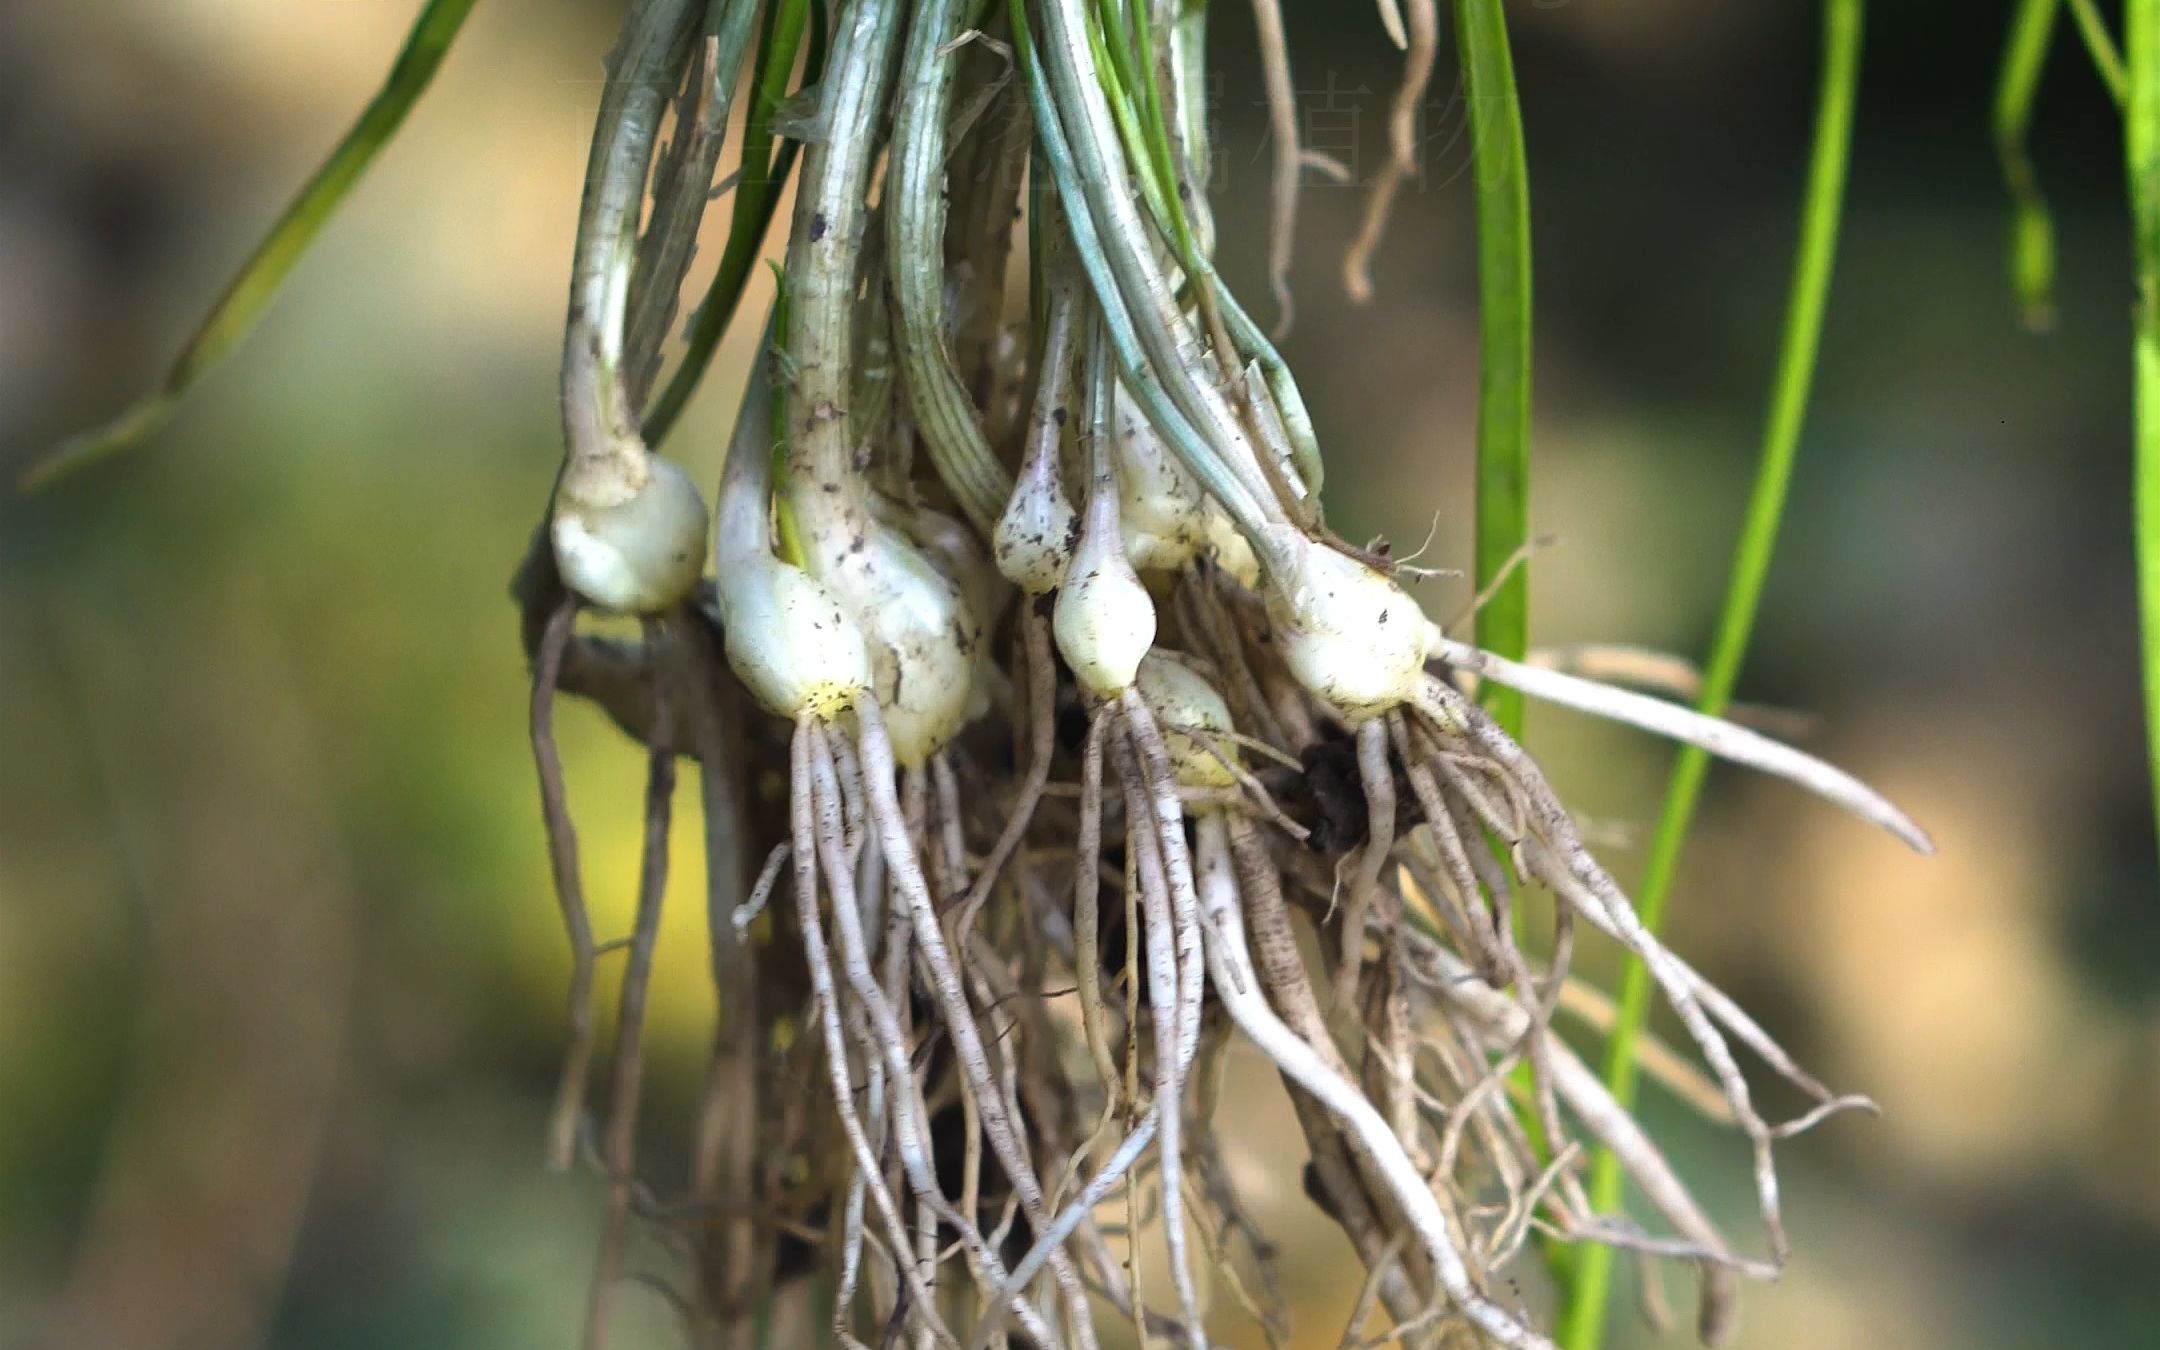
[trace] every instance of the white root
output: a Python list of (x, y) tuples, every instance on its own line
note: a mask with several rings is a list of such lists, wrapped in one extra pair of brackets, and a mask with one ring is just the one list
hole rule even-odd
[[(860, 755), (871, 812), (893, 877), (907, 905), (919, 950), (958, 1059), (981, 1115), (984, 1129), (1032, 1224), (1046, 1224), (1050, 1217), (1024, 1141), (999, 1102), (984, 1046), (947, 944), (895, 793), (893, 752), (875, 701), (865, 699), (855, 708)], [(1078, 1275), (1068, 1256), (1059, 1251), (1050, 1257), (1051, 1269), (1065, 1299), (1076, 1342), (1085, 1350), (1096, 1345), (1092, 1323)]]
[(1753, 1106), (1751, 1091), (1721, 1032), (1701, 1007), (1689, 982), (1675, 972), (1669, 952), (1641, 923), (1630, 902), (1582, 844), (1569, 817), (1526, 754), (1494, 726), (1484, 714), (1437, 679), (1428, 680), (1419, 708), (1443, 734), (1456, 727), (1513, 776), (1530, 797), (1531, 809), (1552, 844), (1551, 850), (1533, 840), (1525, 842), (1530, 861), (1550, 860), (1553, 865), (1538, 869), (1538, 874), (1581, 913), (1601, 912), (1611, 920), (1609, 932), (1646, 966), (1691, 1035), (1732, 1104), (1736, 1121), (1752, 1143), (1758, 1204), (1776, 1263), (1782, 1265), (1788, 1250), (1772, 1153), (1773, 1132)]
[[(806, 716), (798, 721), (792, 752), (791, 811), (794, 845), (797, 916), (822, 1032), (834, 1104), (856, 1162), (857, 1174), (865, 1179), (896, 1257), (909, 1249), (908, 1236), (896, 1204), (854, 1106), (854, 1096), (841, 1015), (818, 911), (818, 847), (811, 737), (820, 731), (815, 719)], [(904, 1161), (912, 1159), (928, 1168), (921, 1156), (922, 1140), (903, 1112), (895, 1111), (896, 1136)], [(935, 1306), (918, 1273), (909, 1263), (900, 1266), (916, 1306), (927, 1315)], [(934, 1174), (927, 1189), (936, 1194)], [(911, 1164), (910, 1179), (921, 1180)], [(944, 1342), (956, 1346), (948, 1331)]]
[[(1899, 808), (1852, 775), (1824, 761), (1748, 729), (1659, 699), (1555, 671), (1517, 663), (1447, 637), (1434, 626), (1427, 633), (1431, 655), (1459, 668), (1541, 699), (1647, 730), (1797, 784), (1863, 820), (1883, 828), (1923, 855), (1936, 851), (1931, 838)], [(1445, 713), (1436, 715), (1444, 726), (1450, 718)], [(1428, 695), (1420, 694), (1420, 707), (1427, 706)]]
[[(1709, 1255), (1703, 1278), (1699, 1322), (1706, 1343), (1722, 1343), (1713, 1333), (1731, 1326), (1737, 1295), (1732, 1272), (1763, 1278), (1775, 1277), (1775, 1267), (1737, 1257), (1649, 1137), (1575, 1053), (1546, 1032), (1557, 1092), (1589, 1134), (1614, 1152), (1628, 1176), (1651, 1206), (1688, 1242)], [(1436, 987), (1441, 997), (1471, 1012), (1500, 1038), (1512, 1044), (1531, 1031), (1528, 1015), (1505, 995), (1487, 985), (1443, 950), (1431, 949), (1443, 975)]]
[(1360, 777), (1366, 797), (1369, 836), (1359, 856), (1341, 926), (1341, 954), (1335, 996), (1338, 1013), (1355, 1009), (1366, 938), (1366, 916), (1370, 913), (1383, 870), (1395, 842), (1396, 793), (1388, 752), (1388, 728), (1385, 720), (1376, 718), (1363, 723), (1357, 730), (1357, 752)]
[(1379, 1112), (1352, 1083), (1332, 1072), (1308, 1043), (1289, 1029), (1266, 1002), (1246, 952), (1237, 884), (1221, 824), (1211, 816), (1199, 821), (1201, 891), (1207, 916), (1207, 957), (1217, 994), (1239, 1026), (1276, 1066), (1342, 1122), (1352, 1143), (1389, 1185), (1390, 1196), (1416, 1231), (1448, 1296), (1477, 1327), (1498, 1343), (1519, 1349), (1556, 1350), (1552, 1342), (1515, 1319), (1473, 1285), (1461, 1248), (1437, 1200)]
[[(1146, 936), (1148, 991), (1155, 1044), (1154, 1098), (1150, 1115), (1159, 1121), (1162, 1222), (1171, 1257), (1172, 1281), (1184, 1322), (1191, 1331), (1200, 1327), (1197, 1293), (1191, 1271), (1183, 1214), (1182, 1173), (1182, 1124), (1184, 1071), (1190, 1061), (1183, 1041), (1189, 1006), (1196, 1045), (1200, 990), (1196, 982), (1188, 995), (1187, 983), (1199, 974), (1199, 952), (1186, 950), (1188, 926), (1173, 915), (1174, 863), (1166, 859), (1167, 830), (1161, 830), (1141, 766), (1145, 759), (1131, 744), (1120, 745), (1119, 767), (1127, 801), (1127, 850), (1137, 859), (1136, 874)], [(1125, 726), (1133, 741), (1139, 740), (1128, 714)], [(1197, 924), (1190, 924), (1192, 944), (1198, 945)], [(1187, 863), (1186, 889), (1193, 887)], [(1174, 827), (1182, 844), (1182, 825)]]
[[(872, 973), (852, 877), (844, 867), (837, 826), (840, 813), (838, 781), (822, 728), (811, 728), (810, 765), (819, 824), (815, 839), (831, 891), (846, 980), (875, 1033), (865, 1051), (883, 1056), (891, 1088), (889, 1096), (895, 1141), (919, 1203), (960, 1234), (986, 1285), (994, 1288), (1003, 1283), (1003, 1269), (973, 1221), (945, 1198), (927, 1150), (928, 1120), (916, 1093), (907, 1040), (892, 1004)], [(1013, 1309), (1032, 1334), (1048, 1332), (1031, 1310)], [(913, 1249), (904, 1240), (895, 1247), (896, 1253)], [(920, 1278), (930, 1278), (929, 1271), (918, 1271)]]

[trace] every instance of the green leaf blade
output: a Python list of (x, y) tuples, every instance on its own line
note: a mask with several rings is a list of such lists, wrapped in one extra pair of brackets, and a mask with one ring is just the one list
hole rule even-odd
[(2134, 389), (2133, 484), (2143, 689), (2156, 812), (2160, 812), (2160, 0), (2128, 0), (2125, 5), (2126, 97), (2124, 106), (2126, 187), (2131, 210), (2138, 297), (2133, 351)]
[[(1823, 53), (1812, 149), (1781, 349), (1763, 438), (1760, 459), (1698, 705), (1705, 713), (1720, 714), (1729, 704), (1748, 645), (1783, 514), (1817, 360), (1844, 196), (1859, 75), (1863, 0), (1824, 0)], [(1708, 756), (1688, 747), (1677, 758), (1635, 901), (1643, 923), (1654, 933), (1661, 924), (1681, 850), (1708, 771)], [(1614, 1256), (1610, 1247), (1590, 1246), (1578, 1253), (1559, 1339), (1565, 1350), (1594, 1350), (1603, 1337)], [(1651, 981), (1639, 961), (1625, 965), (1605, 1065), (1606, 1086), (1625, 1109), (1634, 1102), (1637, 1083), (1635, 1047), (1648, 1012)], [(1589, 1197), (1599, 1214), (1617, 1209), (1624, 1180), (1618, 1158), (1602, 1149), (1593, 1163)]]
[[(1521, 554), (1529, 538), (1529, 460), (1532, 335), (1531, 242), (1526, 160), (1522, 125), (1501, 0), (1457, 0), (1455, 19), (1474, 153), (1480, 324), (1480, 374), (1475, 477), (1475, 581), (1482, 595)], [(1476, 645), (1516, 661), (1525, 655), (1528, 642), (1528, 571), (1520, 566), (1480, 607), (1474, 624)], [(1523, 732), (1523, 695), (1488, 681), (1480, 696), (1501, 726), (1518, 740)]]
[(477, 0), (428, 0), (418, 15), (381, 88), (285, 210), (215, 302), (158, 387), (105, 425), (71, 438), (35, 460), (17, 481), (20, 490), (31, 493), (113, 454), (141, 443), (161, 429), (197, 380), (224, 359), (243, 340), (322, 230), (400, 128), (432, 81)]

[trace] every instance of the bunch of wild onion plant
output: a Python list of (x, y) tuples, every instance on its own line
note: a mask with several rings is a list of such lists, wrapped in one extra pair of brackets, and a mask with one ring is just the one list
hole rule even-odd
[[(1486, 680), (1646, 728), (1786, 777), (1926, 848), (1918, 829), (1853, 778), (1741, 726), (1452, 639), (1405, 589), (1422, 574), (1330, 534), (1320, 508), (1321, 451), (1290, 371), (1209, 263), (1201, 5), (1044, 0), (1003, 10), (945, 0), (847, 0), (816, 35), (792, 134), (802, 159), (780, 286), (718, 484), (715, 579), (701, 582), (708, 520), (695, 486), (644, 441), (651, 392), (758, 5), (636, 0), (611, 62), (577, 248), (562, 393), (569, 450), (546, 535), (521, 578), (537, 675), (534, 725), (563, 902), (578, 960), (555, 1151), (567, 1163), (580, 1140), (595, 955), (546, 715), (556, 686), (595, 697), (652, 750), (651, 828), (598, 1159), (612, 1186), (587, 1340), (602, 1342), (633, 1219), (675, 1239), (695, 1277), (682, 1301), (716, 1344), (749, 1344), (789, 1273), (817, 1268), (841, 1344), (1094, 1346), (1105, 1310), (1153, 1337), (1201, 1347), (1214, 1276), (1279, 1345), (1288, 1333), (1268, 1239), (1238, 1201), (1222, 1158), (1236, 1134), (1213, 1110), (1226, 1051), (1242, 1042), (1281, 1074), (1311, 1153), (1305, 1189), (1348, 1236), (1369, 1275), (1346, 1344), (1381, 1307), (1402, 1344), (1549, 1344), (1494, 1280), (1534, 1233), (1696, 1264), (1704, 1340), (1730, 1333), (1736, 1277), (1773, 1275), (1786, 1258), (1772, 1145), (1850, 1105), (1801, 1069), (1756, 1022), (1646, 930), (1532, 760), (1470, 696)], [(1584, 923), (1644, 962), (1710, 1072), (1658, 1063), (1692, 1101), (1748, 1138), (1768, 1255), (1751, 1257), (1715, 1227), (1653, 1142), (1551, 1027), (1589, 997), (1567, 974)], [(662, 891), (672, 763), (702, 760), (719, 1030), (688, 1197), (660, 1201), (637, 1181), (640, 1010)], [(765, 137), (809, 7), (779, 2), (764, 14), (735, 232), (697, 330), (723, 328), (775, 189)], [(1580, 1175), (1587, 1147), (1609, 1147), (1665, 1228), (1653, 1233), (1593, 1212)], [(1744, 1048), (1815, 1105), (1786, 1124), (1763, 1118), (1737, 1059)], [(580, 607), (640, 616), (640, 644), (574, 634)], [(1434, 14), (1410, 3), (1410, 106), (1430, 71)], [(1551, 937), (1532, 943), (1520, 918), (1533, 887), (1550, 893)], [(1384, 189), (1349, 269), (1360, 276), (1387, 209)], [(1018, 248), (1030, 276), (1024, 305), (1003, 283)], [(1144, 1230), (1161, 1232), (1167, 1266), (1139, 1260)]]
[[(609, 1187), (584, 1341), (604, 1344), (635, 1235), (658, 1240), (676, 1270), (658, 1276), (704, 1345), (771, 1345), (789, 1317), (847, 1345), (1094, 1347), (1103, 1315), (1134, 1323), (1143, 1342), (1207, 1345), (1207, 1295), (1219, 1282), (1277, 1346), (1289, 1335), (1268, 1238), (1240, 1203), (1224, 1161), (1237, 1133), (1215, 1110), (1226, 1053), (1243, 1044), (1281, 1075), (1309, 1150), (1304, 1189), (1347, 1236), (1368, 1275), (1343, 1344), (1549, 1346), (1501, 1274), (1533, 1235), (1636, 1253), (1652, 1296), (1658, 1257), (1698, 1267), (1703, 1340), (1730, 1335), (1738, 1277), (1773, 1275), (1786, 1259), (1773, 1145), (1847, 1106), (1646, 927), (1532, 760), (1473, 696), (1497, 685), (1629, 723), (1782, 776), (1927, 849), (1912, 822), (1853, 778), (1749, 729), (1537, 659), (1521, 663), (1451, 637), (1406, 589), (1427, 573), (1331, 534), (1321, 512), (1322, 452), (1293, 375), (1211, 264), (1203, 0), (633, 0), (608, 66), (578, 230), (560, 391), (568, 456), (518, 582), (550, 860), (573, 955), (567, 1050), (547, 1147), (556, 1166), (596, 1161)], [(1646, 1067), (1750, 1144), (1766, 1256), (1719, 1231), (1623, 1102), (1552, 1029), (1560, 1012), (1635, 1027), (1568, 974), (1583, 924), (1639, 960), (1709, 1071), (1662, 1046)], [(638, 1155), (644, 1004), (659, 926), (677, 760), (698, 760), (718, 1028), (682, 1195), (658, 1195)], [(474, 0), (429, 0), (389, 81), (150, 399), (34, 468), (38, 481), (147, 434), (238, 335), (429, 79)], [(558, 690), (596, 701), (652, 757), (635, 929), (626, 940), (595, 940), (551, 722)], [(692, 477), (657, 454), (732, 321), (798, 158), (782, 280), (729, 444), (714, 523)], [(1803, 397), (1849, 114), (1857, 6), (1833, 2), (1817, 163), (1781, 406)], [(1380, 0), (1407, 67), (1390, 126), (1391, 155), (1343, 274), (1364, 292), (1436, 55), (1436, 0)], [(1254, 0), (1277, 146), (1271, 280), (1284, 314), (1300, 152), (1276, 0)], [(1457, 0), (1475, 117), (1514, 117), (1497, 4)], [(1482, 236), (1520, 227), (1519, 134), (1478, 133)], [(731, 188), (728, 239), (668, 381), (659, 380), (706, 210)], [(602, 1116), (588, 1127), (597, 962), (619, 950), (625, 966)], [(1583, 1175), (1590, 1150), (1617, 1164), (1661, 1222), (1655, 1232), (1604, 1215)], [(1783, 1124), (1758, 1111), (1738, 1058), (1746, 1050), (1814, 1103)], [(1616, 651), (1589, 664), (1621, 681), (1671, 691), (1667, 664)], [(1798, 414), (1777, 421), (1765, 467), (1772, 526)], [(579, 631), (582, 611), (636, 616), (637, 640)], [(750, 91), (735, 170), (720, 173), (737, 86)], [(1742, 642), (1765, 552), (1736, 592)], [(1166, 1265), (1141, 1260), (1145, 1232), (1162, 1235)]]

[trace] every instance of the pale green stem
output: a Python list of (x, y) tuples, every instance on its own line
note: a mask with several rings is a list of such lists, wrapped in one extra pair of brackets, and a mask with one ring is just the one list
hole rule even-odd
[(958, 54), (946, 46), (958, 33), (969, 0), (922, 0), (912, 19), (902, 68), (884, 200), (887, 268), (896, 315), (895, 338), (911, 410), (927, 452), (940, 477), (980, 533), (988, 538), (1011, 492), (1012, 483), (997, 460), (954, 365), (944, 306), (946, 124)]
[(821, 89), (820, 130), (804, 153), (787, 267), (788, 325), (785, 352), (793, 383), (786, 396), (788, 437), (786, 494), (797, 526), (814, 549), (843, 548), (873, 528), (864, 480), (854, 465), (847, 410), (852, 391), (854, 314), (869, 208), (865, 198), (895, 56), (903, 4), (898, 0), (857, 0), (840, 16)]

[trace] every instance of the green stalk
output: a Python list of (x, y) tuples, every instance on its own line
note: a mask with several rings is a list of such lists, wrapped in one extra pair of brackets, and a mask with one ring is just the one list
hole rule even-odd
[[(1729, 702), (1748, 643), (1779, 528), (1817, 360), (1827, 294), (1833, 270), (1860, 67), (1863, 0), (1824, 0), (1823, 54), (1812, 150), (1782, 344), (1755, 482), (1711, 654), (1706, 664), (1699, 708), (1719, 715)], [(1690, 747), (1679, 752), (1636, 900), (1642, 923), (1654, 933), (1660, 924), (1684, 839), (1704, 781), (1709, 757)], [(1637, 1084), (1634, 1049), (1648, 1010), (1649, 980), (1644, 966), (1630, 961), (1623, 972), (1605, 1066), (1606, 1085), (1624, 1110), (1632, 1106)], [(1590, 1350), (1601, 1342), (1614, 1255), (1609, 1247), (1588, 1246), (1577, 1257), (1559, 1342), (1568, 1350)], [(1601, 1149), (1593, 1165), (1589, 1196), (1597, 1213), (1613, 1213), (1620, 1201), (1623, 1178), (1618, 1159)], [(2160, 344), (2149, 366), (2160, 383)]]
[[(1278, 573), (1282, 544), (1266, 532), (1269, 525), (1289, 523), (1285, 508), (1239, 415), (1204, 364), (1202, 341), (1178, 306), (1174, 288), (1147, 237), (1143, 206), (1121, 187), (1138, 168), (1130, 164), (1103, 86), (1104, 68), (1095, 58), (1088, 34), (1090, 10), (1085, 0), (1044, 0), (1040, 7), (1044, 27), (1034, 43), (1078, 178), (1079, 195), (1068, 194), (1066, 203), (1086, 262), (1089, 245), (1080, 239), (1079, 217), (1092, 215), (1103, 255), (1149, 361), (1171, 400), (1204, 437), (1205, 443), (1187, 465), (1229, 512), (1265, 564)], [(1110, 298), (1101, 296), (1106, 312), (1113, 308)], [(1173, 440), (1181, 456), (1190, 449)]]
[(1276, 348), (1220, 279), (1193, 229), (1184, 188), (1201, 193), (1205, 185), (1182, 182), (1156, 82), (1143, 80), (1146, 126), (1132, 96), (1135, 67), (1117, 53), (1129, 41), (1140, 53), (1143, 64), (1151, 66), (1155, 53), (1145, 25), (1137, 22), (1129, 35), (1113, 0), (1097, 5), (1106, 31), (1089, 33), (1090, 45), (1098, 52), (1099, 76), (1121, 138), (1133, 163), (1149, 168), (1136, 176), (1149, 217), (1177, 254), (1187, 279), (1178, 300), (1190, 298), (1202, 308), (1207, 325), (1241, 361), (1258, 363), (1291, 444), (1293, 465), (1309, 494), (1316, 500), (1325, 473), (1310, 416), (1294, 379)]
[[(1477, 646), (1520, 661), (1528, 646), (1528, 576), (1520, 558), (1529, 536), (1530, 418), (1532, 343), (1532, 266), (1526, 152), (1504, 13), (1500, 0), (1457, 0), (1454, 15), (1461, 73), (1472, 134), (1479, 281), (1480, 377), (1476, 445), (1474, 557), (1475, 594), (1486, 597), (1474, 616)], [(1524, 699), (1522, 693), (1485, 680), (1479, 699), (1508, 735), (1520, 741), (1524, 732)], [(1534, 1125), (1529, 1066), (1526, 1061), (1511, 1074), (1515, 1110), (1543, 1160), (1543, 1133)], [(1569, 1254), (1548, 1241), (1541, 1249), (1557, 1283), (1566, 1287)], [(1525, 917), (1518, 906), (1514, 920), (1519, 938)], [(1512, 564), (1516, 570), (1502, 585), (1495, 584)]]
[(1013, 489), (990, 444), (976, 409), (954, 365), (945, 305), (944, 247), (947, 213), (943, 185), (948, 155), (946, 127), (958, 57), (946, 45), (961, 32), (967, 0), (926, 0), (916, 9), (905, 41), (888, 163), (885, 203), (886, 260), (895, 315), (895, 343), (909, 402), (925, 447), (940, 478), (984, 539), (990, 537)]
[[(1481, 595), (1519, 555), (1529, 536), (1529, 447), (1532, 337), (1531, 244), (1526, 161), (1521, 120), (1501, 0), (1456, 0), (1455, 15), (1461, 66), (1474, 146), (1480, 326), (1480, 370), (1476, 477), (1475, 580)], [(1527, 649), (1527, 569), (1521, 568), (1491, 594), (1475, 616), (1476, 645), (1512, 659), (1521, 660)], [(1522, 737), (1523, 695), (1487, 681), (1481, 700), (1510, 737)]]
[(135, 446), (164, 427), (194, 383), (230, 353), (250, 331), (285, 280), (370, 165), (398, 131), (431, 82), (476, 0), (427, 0), (381, 88), (232, 279), (156, 389), (104, 425), (70, 438), (35, 460), (19, 479), (20, 490), (33, 492), (110, 454)]
[(2123, 57), (2116, 47), (2107, 29), (2105, 21), (2093, 0), (2066, 0), (2096, 71), (2120, 110), (2128, 101), (2128, 78)]
[(806, 541), (819, 549), (845, 550), (850, 539), (870, 528), (869, 486), (853, 465), (854, 447), (843, 411), (851, 400), (856, 298), (870, 213), (867, 197), (882, 111), (893, 86), (905, 5), (902, 0), (860, 0), (840, 11), (833, 32), (829, 67), (819, 89), (819, 137), (806, 149), (787, 253), (788, 324), (783, 337), (794, 375), (787, 399), (787, 465), (782, 487)]
[(757, 59), (758, 77), (741, 150), (728, 237), (715, 275), (694, 313), (684, 356), (645, 416), (642, 435), (656, 449), (675, 425), (709, 366), (720, 341), (735, 316), (780, 200), (780, 192), (797, 158), (798, 142), (789, 139), (773, 154), (773, 120), (784, 99), (807, 23), (812, 31), (801, 85), (808, 87), (820, 78), (825, 43), (823, 9), (807, 0), (779, 0), (766, 12)]
[(2027, 150), (2036, 91), (2052, 41), (2060, 0), (2021, 0), (2012, 20), (1999, 75), (1994, 105), (1993, 128), (1997, 155), (2013, 209), (2008, 265), (2012, 288), (2025, 327), (2040, 332), (2052, 326), (2055, 253), (2052, 219)]
[(1119, 222), (1113, 222), (1109, 239), (1097, 228), (1089, 200), (1089, 186), (1106, 181), (1106, 168), (1096, 160), (1082, 164), (1074, 147), (1077, 138), (1067, 138), (1052, 86), (1052, 72), (1069, 80), (1072, 72), (1059, 68), (1036, 47), (1022, 0), (1009, 0), (1013, 29), (1013, 43), (1035, 112), (1035, 137), (1071, 230), (1071, 241), (1108, 330), (1125, 385), (1147, 417), (1216, 501), (1222, 503), (1262, 559), (1273, 559), (1264, 509), (1164, 386), (1162, 371), (1185, 374), (1183, 365), (1157, 366), (1140, 333), (1140, 325), (1153, 315), (1137, 314), (1126, 304), (1109, 246), (1119, 238), (1131, 239), (1137, 229), (1118, 236)]
[(638, 241), (627, 314), (624, 366), (632, 407), (644, 405), (660, 366), (662, 349), (674, 326), (683, 282), (694, 257), (696, 237), (712, 197), (713, 183), (750, 33), (760, 9), (759, 0), (708, 0), (698, 49), (676, 110), (674, 135), (651, 169), (651, 205), (644, 236)]
[(2134, 342), (2134, 491), (2143, 664), (2148, 742), (2155, 784), (2160, 786), (2160, 0), (2125, 0), (2127, 96), (2125, 107), (2125, 157), (2132, 222), (2138, 296)]

